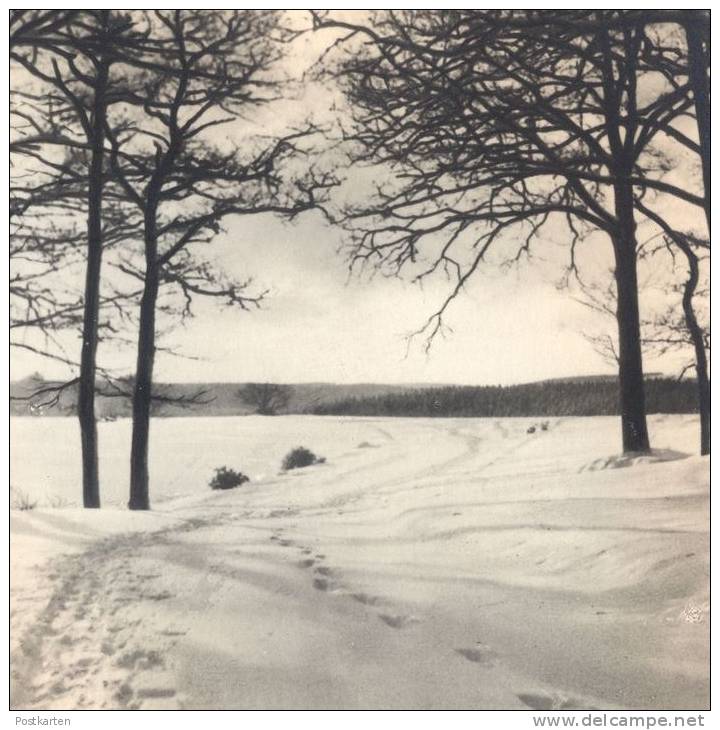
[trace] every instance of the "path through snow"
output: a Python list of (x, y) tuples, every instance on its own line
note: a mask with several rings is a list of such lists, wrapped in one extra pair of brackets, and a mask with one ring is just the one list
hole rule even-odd
[[(26, 709), (119, 708), (403, 708), (534, 709), (707, 707), (708, 703), (708, 464), (698, 457), (679, 458), (694, 447), (696, 423), (692, 417), (659, 417), (650, 420), (656, 445), (679, 450), (668, 462), (666, 452), (627, 467), (610, 458), (617, 436), (615, 418), (553, 420), (549, 431), (526, 434), (529, 420), (351, 419), (357, 446), (333, 455), (326, 464), (263, 480), (232, 491), (165, 502), (149, 515), (110, 510), (45, 509), (11, 514), (12, 577), (11, 596), (12, 706)], [(339, 429), (349, 419), (313, 419), (313, 428)], [(263, 419), (269, 430), (285, 419)]]

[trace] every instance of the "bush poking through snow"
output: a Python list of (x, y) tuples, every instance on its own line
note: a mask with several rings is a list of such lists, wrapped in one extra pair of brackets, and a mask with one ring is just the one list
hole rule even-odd
[(215, 474), (209, 483), (210, 489), (219, 490), (223, 490), (237, 487), (249, 481), (249, 477), (240, 472), (237, 472), (224, 466), (219, 468), (215, 469)]
[(308, 466), (325, 462), (325, 458), (316, 456), (312, 451), (304, 447), (297, 447), (288, 453), (283, 460), (281, 468), (285, 471)]
[(38, 503), (34, 500), (26, 493), (11, 486), (12, 501), (11, 504), (12, 509), (23, 511), (34, 510)]

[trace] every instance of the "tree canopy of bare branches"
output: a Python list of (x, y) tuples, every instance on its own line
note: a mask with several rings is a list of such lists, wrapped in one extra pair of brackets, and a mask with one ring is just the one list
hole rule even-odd
[[(121, 272), (142, 282), (133, 409), (130, 500), (131, 509), (149, 508), (147, 455), (154, 360), (156, 348), (156, 311), (161, 287), (172, 287), (181, 295), (180, 317), (189, 315), (194, 297), (212, 297), (246, 310), (259, 306), (265, 293), (251, 290), (252, 280), (230, 281), (199, 255), (197, 250), (219, 234), (221, 222), (227, 217), (270, 213), (290, 218), (317, 206), (334, 179), (300, 163), (316, 128), (309, 126), (268, 139), (249, 139), (245, 148), (222, 149), (210, 142), (206, 132), (230, 123), (277, 96), (281, 83), (272, 76), (272, 67), (292, 33), (281, 26), (278, 13), (245, 11), (156, 11), (146, 14), (154, 45), (148, 58), (141, 56), (134, 63), (145, 70), (142, 89), (142, 114), (129, 115), (124, 124), (109, 130), (112, 176), (142, 217), (142, 264), (128, 258), (120, 263)], [(153, 61), (158, 49), (162, 49), (162, 65)]]
[(423, 330), (431, 339), (441, 330), (448, 307), (497, 247), (516, 245), (510, 261), (531, 253), (551, 220), (566, 222), (570, 273), (577, 273), (576, 250), (594, 231), (604, 232), (611, 242), (615, 260), (623, 446), (627, 452), (649, 449), (645, 412), (637, 276), (637, 199), (668, 194), (691, 208), (704, 209), (705, 196), (673, 181), (662, 166), (655, 165), (654, 145), (660, 133), (682, 148), (698, 148), (680, 122), (695, 115), (682, 44), (666, 26), (673, 21), (635, 11), (379, 11), (367, 25), (356, 25), (315, 12), (315, 27), (341, 33), (328, 55), (329, 74), (344, 87), (353, 123), (342, 131), (353, 162), (380, 165), (391, 172), (391, 181), (378, 185), (372, 199), (347, 209), (344, 222), (351, 234), (353, 264), (377, 266), (396, 274), (411, 268), (417, 281), (442, 271), (453, 281), (448, 295)]
[[(46, 252), (57, 253), (59, 238), (63, 252), (73, 248), (72, 243), (83, 244), (85, 264), (85, 285), (81, 300), (60, 302), (58, 306), (32, 311), (33, 323), (43, 325), (46, 331), (68, 323), (82, 322), (82, 345), (79, 361), (78, 414), (81, 430), (83, 474), (83, 502), (86, 507), (100, 507), (96, 422), (94, 406), (101, 299), (100, 275), (104, 247), (132, 232), (133, 223), (122, 215), (113, 226), (107, 208), (103, 210), (105, 187), (105, 133), (110, 105), (126, 94), (122, 76), (112, 76), (112, 66), (117, 60), (114, 49), (132, 50), (145, 33), (137, 30), (127, 14), (102, 10), (66, 11), (18, 10), (11, 15), (11, 61), (41, 86), (36, 94), (15, 87), (11, 99), (16, 134), (11, 141), (11, 150), (31, 160), (39, 171), (11, 189), (11, 207), (23, 215), (13, 231), (15, 241), (31, 242), (34, 254), (41, 257), (52, 272), (58, 269), (57, 254), (48, 260)], [(53, 226), (37, 225), (38, 216), (61, 208), (87, 215), (82, 236), (76, 227), (69, 238), (57, 234)], [(47, 289), (25, 288), (30, 301), (48, 305)], [(122, 297), (113, 296), (110, 302), (116, 306)], [(24, 221), (30, 216), (36, 222), (31, 226)]]
[(286, 385), (271, 383), (247, 383), (238, 391), (238, 395), (244, 403), (254, 408), (256, 413), (260, 415), (275, 415), (280, 411), (286, 409), (292, 396), (292, 388)]

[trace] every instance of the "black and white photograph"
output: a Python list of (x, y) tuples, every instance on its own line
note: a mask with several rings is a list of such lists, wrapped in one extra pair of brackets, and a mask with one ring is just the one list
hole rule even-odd
[(711, 211), (710, 10), (637, 8), (625, 9), (12, 9), (8, 11), (9, 239), (9, 709), (19, 717), (84, 717), (101, 726), (107, 716), (71, 710), (444, 710), (519, 711), (524, 728), (561, 714), (588, 725), (610, 713), (667, 713), (669, 727), (699, 726), (710, 707), (710, 224)]

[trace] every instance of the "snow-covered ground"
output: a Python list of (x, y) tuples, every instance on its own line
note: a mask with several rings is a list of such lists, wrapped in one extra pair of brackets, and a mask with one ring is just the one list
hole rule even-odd
[[(619, 424), (616, 418), (550, 419), (548, 431), (526, 432), (535, 419), (356, 419), (301, 417), (155, 420), (152, 432), (152, 513), (131, 513), (121, 508), (127, 491), (128, 421), (101, 424), (103, 498), (110, 507), (96, 512), (75, 508), (80, 490), (76, 424), (62, 419), (14, 419), (11, 436), (11, 485), (41, 501), (36, 510), (11, 512), (11, 702), (15, 708), (488, 708), (503, 709), (644, 708), (706, 708), (709, 703), (708, 527), (709, 461), (696, 456), (697, 419), (687, 416), (653, 416), (650, 423), (655, 455), (633, 459), (618, 458)], [(214, 467), (225, 465), (248, 472), (253, 481), (236, 490), (216, 494), (206, 486)], [(277, 472), (284, 453), (301, 444), (328, 458), (327, 463), (281, 475)]]

